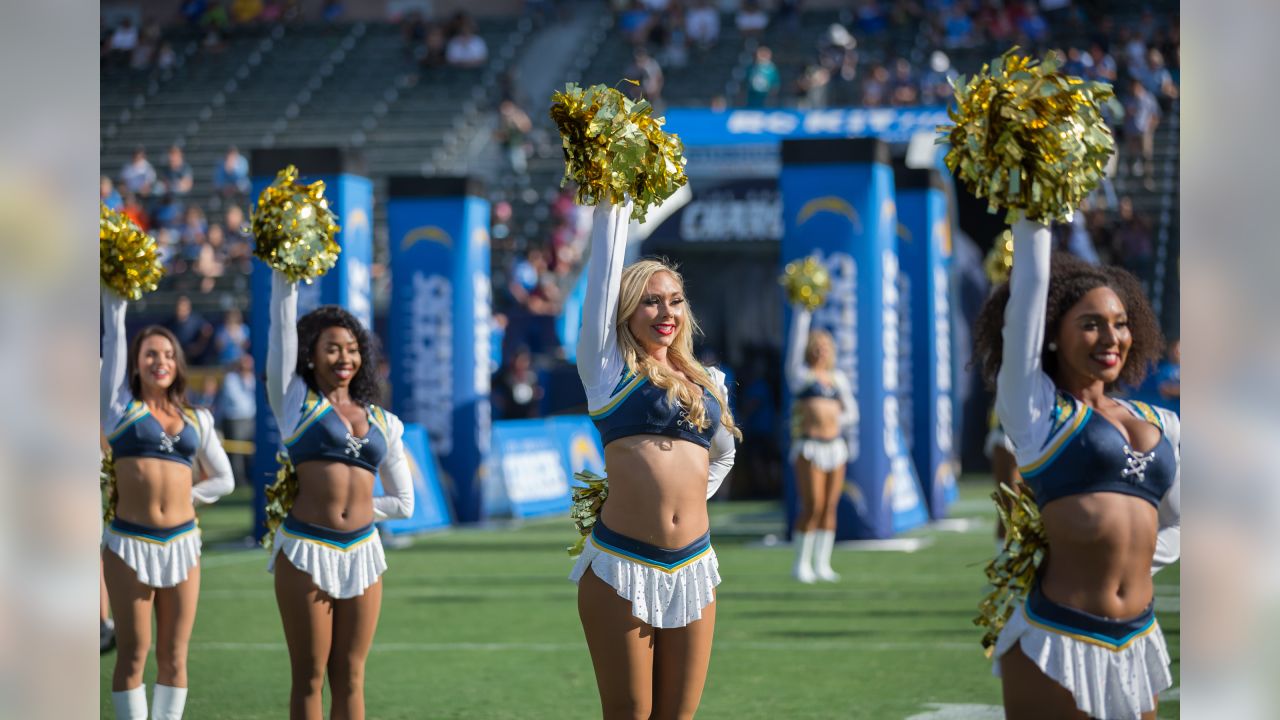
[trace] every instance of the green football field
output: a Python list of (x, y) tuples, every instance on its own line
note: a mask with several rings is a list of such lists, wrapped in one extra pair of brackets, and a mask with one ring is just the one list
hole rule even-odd
[[(993, 552), (993, 516), (986, 481), (965, 482), (951, 522), (905, 534), (919, 546), (914, 551), (840, 548), (832, 564), (844, 579), (836, 585), (801, 586), (788, 578), (793, 553), (785, 544), (771, 545), (765, 536), (782, 533), (782, 513), (776, 503), (713, 503), (712, 532), (722, 574), (714, 652), (699, 719), (866, 718), (961, 720), (999, 718), (1000, 689), (979, 646), (980, 632), (971, 622), (984, 591), (982, 568)], [(575, 537), (567, 520), (553, 519), (508, 526), (450, 531), (418, 538), (408, 549), (391, 550), (378, 635), (367, 668), (366, 699), (369, 718), (599, 718), (592, 667), (576, 615), (575, 586), (565, 578), (572, 564), (564, 549)], [(249, 522), (249, 495), (240, 491), (200, 514), (205, 541), (201, 600), (189, 658), (190, 691), (186, 718), (287, 718), (288, 662), (264, 552), (242, 547)], [(1173, 658), (1175, 686), (1161, 702), (1160, 718), (1178, 718), (1179, 571), (1176, 565), (1157, 575), (1156, 608)], [(110, 682), (114, 653), (101, 661), (101, 716), (111, 717)], [(149, 687), (156, 677), (152, 661), (146, 675)]]

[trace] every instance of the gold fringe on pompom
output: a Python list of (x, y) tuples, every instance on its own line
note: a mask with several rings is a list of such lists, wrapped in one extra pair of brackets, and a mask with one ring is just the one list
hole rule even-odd
[(998, 285), (1008, 281), (1011, 273), (1013, 262), (1013, 237), (1011, 231), (1006, 228), (996, 239), (991, 249), (984, 260), (984, 270), (992, 285)]
[(951, 145), (944, 162), (976, 196), (987, 198), (989, 211), (1007, 210), (1006, 220), (1012, 224), (1020, 216), (1046, 223), (1068, 220), (1078, 205), (1103, 179), (1105, 166), (1115, 150), (1114, 138), (1099, 109), (1102, 104), (1115, 104), (1113, 89), (1108, 83), (1087, 81), (1060, 73), (1056, 54), (1041, 62), (1016, 54), (1016, 46), (971, 78), (959, 77), (953, 84), (957, 106), (948, 110), (954, 125), (938, 126), (938, 143)]
[(274, 181), (260, 195), (252, 217), (252, 230), (255, 237), (254, 254), (274, 269), (281, 272), (292, 282), (304, 281), (308, 283), (328, 272), (336, 263), (341, 250), (334, 237), (340, 228), (324, 194), (325, 182), (317, 181), (305, 186), (297, 183), (298, 169), (291, 165), (278, 173)]
[(1000, 633), (1018, 605), (1026, 599), (1048, 547), (1040, 512), (1029, 487), (1022, 484), (1020, 493), (1001, 482), (1000, 489), (991, 495), (1006, 529), (1006, 536), (1003, 549), (986, 567), (986, 576), (993, 589), (979, 605), (980, 615), (974, 619), (974, 624), (987, 629), (981, 641), (986, 657), (991, 658)]
[(787, 264), (784, 269), (784, 273), (779, 280), (785, 289), (789, 302), (805, 306), (810, 312), (824, 303), (831, 284), (830, 276), (824, 264), (813, 255)]
[(583, 205), (595, 205), (605, 201), (621, 206), (629, 196), (633, 202), (632, 219), (642, 221), (650, 207), (661, 203), (687, 182), (682, 144), (678, 136), (661, 130), (666, 119), (652, 117), (652, 107), (647, 100), (633, 101), (616, 89), (599, 84), (583, 89), (575, 83), (568, 83), (563, 91), (553, 93), (550, 114), (561, 135), (565, 161), (565, 171), (561, 187), (572, 181), (577, 184), (577, 202)]
[(569, 557), (575, 557), (581, 554), (585, 546), (586, 537), (590, 535), (608, 495), (608, 482), (606, 477), (600, 477), (589, 471), (579, 471), (574, 474), (574, 479), (583, 483), (583, 487), (573, 487), (572, 503), (569, 515), (573, 521), (580, 536), (574, 545), (567, 547)]
[(261, 541), (262, 546), (268, 551), (272, 551), (275, 536), (277, 531), (290, 511), (297, 497), (299, 486), (296, 468), (286, 454), (278, 453), (276, 458), (279, 464), (275, 481), (265, 489), (267, 499), (265, 524), (266, 532)]
[(103, 516), (104, 523), (110, 523), (115, 516), (118, 499), (118, 494), (115, 470), (111, 453), (108, 449), (102, 456), (100, 471), (100, 486)]
[(164, 273), (156, 240), (140, 229), (130, 217), (100, 204), (100, 275), (102, 283), (122, 298), (138, 301), (144, 294), (155, 290)]

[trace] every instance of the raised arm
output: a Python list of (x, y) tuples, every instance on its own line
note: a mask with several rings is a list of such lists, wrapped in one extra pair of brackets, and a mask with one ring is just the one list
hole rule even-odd
[(1047, 225), (1023, 219), (1013, 225), (1014, 251), (1010, 282), (1011, 292), (1005, 311), (1003, 334), (1003, 353), (1001, 367), (997, 377), (996, 409), (1004, 430), (1017, 447), (1029, 447), (1035, 440), (1031, 437), (1033, 425), (1054, 409), (1054, 385), (1042, 370), (1041, 355), (1044, 342), (1052, 240)]
[[(196, 414), (200, 427), (201, 447), (198, 453), (195, 471), (197, 480), (192, 487), (192, 500), (194, 505), (211, 504), (234, 490), (234, 477), (229, 459), (217, 435), (212, 415), (207, 409), (197, 409)], [(205, 479), (199, 480), (200, 475)]]
[(618, 309), (620, 286), (629, 226), (630, 203), (619, 206), (601, 202), (594, 211), (587, 271), (587, 288), (582, 311), (582, 324), (578, 340), (576, 361), (580, 377), (589, 396), (603, 384), (613, 382), (617, 373), (621, 371), (621, 356), (617, 346), (616, 317)]
[(278, 423), (282, 423), (285, 411), (285, 394), (295, 375), (298, 349), (297, 330), (297, 286), (279, 272), (273, 271), (270, 304), (270, 321), (266, 373), (266, 390), (269, 403)]
[(104, 288), (101, 295), (103, 332), (102, 343), (102, 360), (100, 368), (100, 421), (107, 432), (111, 431), (110, 425), (115, 417), (119, 417), (130, 396), (127, 377), (127, 349), (125, 320), (127, 305), (126, 300)]
[(786, 349), (785, 366), (785, 376), (790, 392), (794, 394), (801, 390), (809, 372), (804, 362), (804, 350), (810, 330), (812, 317), (812, 312), (801, 305), (792, 304), (792, 320)]
[(380, 520), (408, 518), (412, 515), (414, 507), (414, 491), (413, 482), (403, 441), (403, 424), (396, 416), (387, 414), (388, 432), (388, 453), (379, 467), (379, 477), (384, 494), (373, 499), (375, 520)]
[(850, 383), (846, 375), (838, 370), (833, 373), (835, 385), (841, 405), (841, 409), (838, 418), (839, 427), (843, 430), (853, 424), (858, 417), (858, 409), (854, 400)]

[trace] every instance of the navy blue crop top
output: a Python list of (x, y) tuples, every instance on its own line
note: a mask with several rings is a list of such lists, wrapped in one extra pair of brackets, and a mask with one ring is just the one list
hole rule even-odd
[(293, 465), (313, 460), (328, 460), (356, 466), (375, 473), (388, 451), (387, 424), (384, 411), (378, 406), (370, 405), (368, 410), (369, 428), (365, 436), (359, 437), (353, 435), (328, 400), (308, 390), (301, 421), (295, 434), (284, 442)]
[(1063, 430), (1050, 433), (1041, 460), (1020, 469), (1024, 479), (1034, 492), (1037, 505), (1043, 507), (1054, 500), (1077, 494), (1101, 492), (1114, 492), (1140, 497), (1157, 507), (1176, 480), (1177, 457), (1157, 414), (1143, 403), (1132, 403), (1131, 407), (1146, 420), (1161, 429), (1161, 436), (1156, 446), (1145, 454), (1130, 447), (1120, 429), (1090, 408), (1060, 393), (1054, 412), (1054, 424)]
[(795, 400), (802, 400), (815, 398), (832, 399), (836, 400), (840, 399), (839, 391), (835, 384), (825, 384), (814, 380), (803, 387), (795, 396)]
[(168, 435), (158, 420), (153, 416), (145, 403), (134, 400), (129, 403), (124, 416), (117, 428), (108, 439), (114, 458), (137, 457), (152, 458), (177, 462), (190, 467), (200, 447), (199, 431), (192, 417), (184, 410), (184, 424), (178, 435)]
[(607, 445), (614, 440), (633, 435), (650, 434), (679, 438), (706, 448), (711, 447), (712, 439), (719, 427), (720, 405), (713, 395), (704, 388), (703, 395), (709, 425), (701, 431), (688, 421), (686, 412), (678, 404), (674, 407), (668, 404), (665, 390), (654, 385), (646, 377), (627, 370), (610, 396), (610, 401), (600, 409), (591, 413), (592, 420), (601, 436), (602, 444)]

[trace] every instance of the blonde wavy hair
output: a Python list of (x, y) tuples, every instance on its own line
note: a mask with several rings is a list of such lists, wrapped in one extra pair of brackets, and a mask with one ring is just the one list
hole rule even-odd
[[(653, 385), (666, 391), (666, 399), (669, 404), (679, 403), (687, 412), (687, 422), (704, 431), (710, 424), (700, 393), (697, 394), (670, 369), (660, 363), (654, 362), (631, 331), (627, 323), (642, 301), (648, 280), (661, 271), (671, 275), (683, 291), (683, 278), (674, 267), (662, 261), (645, 259), (625, 267), (622, 272), (616, 324), (619, 348), (628, 368), (637, 374), (646, 376)], [(676, 336), (667, 353), (668, 362), (698, 386), (710, 392), (720, 405), (720, 423), (736, 438), (741, 440), (742, 436), (732, 417), (727, 401), (705, 367), (696, 360), (693, 349), (693, 336), (701, 331), (686, 298), (682, 322), (678, 323)]]

